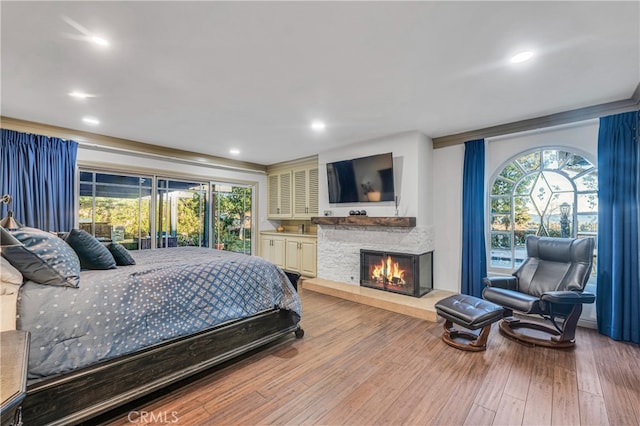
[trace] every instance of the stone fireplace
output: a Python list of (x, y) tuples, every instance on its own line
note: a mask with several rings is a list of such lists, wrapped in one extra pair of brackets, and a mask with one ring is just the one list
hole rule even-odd
[[(434, 251), (434, 229), (430, 226), (413, 226), (413, 223), (403, 226), (395, 226), (394, 222), (385, 226), (381, 224), (388, 218), (371, 217), (367, 218), (323, 218), (313, 218), (312, 222), (318, 224), (318, 243), (317, 247), (318, 269), (318, 277), (339, 282), (360, 286), (361, 250), (419, 255)], [(363, 225), (370, 221), (374, 223), (370, 225)]]
[(421, 297), (433, 289), (433, 264), (432, 259), (433, 251), (420, 254), (399, 253), (383, 251), (360, 250), (360, 285), (366, 287), (417, 297)]
[[(419, 132), (402, 132), (322, 152), (318, 155), (319, 173), (319, 212), (324, 215), (311, 220), (318, 225), (317, 246), (317, 278), (360, 287), (360, 249), (385, 252), (414, 254), (418, 255), (433, 251), (436, 257), (435, 247), (434, 206), (439, 204), (433, 197), (433, 147), (431, 139)], [(393, 155), (395, 202), (379, 202), (334, 204), (328, 202), (328, 180), (326, 174), (326, 163), (391, 151)], [(350, 211), (366, 209), (366, 216), (349, 216)], [(433, 287), (440, 288), (434, 278)]]

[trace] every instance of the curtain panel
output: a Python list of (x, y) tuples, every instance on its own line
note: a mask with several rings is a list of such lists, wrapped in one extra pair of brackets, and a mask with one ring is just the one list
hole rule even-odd
[(639, 234), (640, 152), (639, 138), (640, 126), (640, 111), (636, 111), (601, 118), (598, 141), (599, 194), (597, 269), (597, 292), (596, 307), (598, 327), (600, 332), (616, 340), (640, 343), (640, 291)]
[[(37, 228), (48, 231), (68, 231), (73, 228), (74, 220), (76, 162), (78, 143), (71, 141), (2, 129), (0, 145), (0, 194), (10, 194), (13, 198), (12, 208), (15, 218), (25, 226)], [(8, 206), (0, 205), (0, 212), (2, 216), (6, 215)]]
[(481, 297), (483, 287), (482, 280), (487, 274), (485, 236), (485, 211), (484, 207), (485, 195), (485, 139), (481, 139), (465, 142), (464, 168), (463, 175), (462, 226), (462, 262), (461, 293)]

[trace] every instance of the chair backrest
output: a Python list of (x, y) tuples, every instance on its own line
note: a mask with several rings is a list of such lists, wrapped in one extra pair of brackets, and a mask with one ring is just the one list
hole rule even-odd
[(590, 238), (575, 239), (571, 238), (563, 238), (541, 237), (530, 235), (526, 238), (527, 260), (512, 274), (518, 277), (518, 291), (535, 296), (539, 296), (546, 291), (560, 291), (569, 290), (582, 292), (589, 278), (593, 263), (594, 239)]

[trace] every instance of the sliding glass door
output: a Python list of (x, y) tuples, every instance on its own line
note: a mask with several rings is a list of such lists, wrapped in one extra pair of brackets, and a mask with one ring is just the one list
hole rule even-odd
[(183, 181), (164, 179), (157, 179), (156, 224), (157, 234), (156, 247), (198, 246), (203, 247), (208, 247), (208, 200), (209, 184), (204, 182)]
[(128, 249), (150, 249), (149, 238), (151, 230), (151, 208), (152, 178), (148, 176), (139, 176), (119, 175), (81, 170), (79, 186), (79, 227), (103, 241), (111, 241), (122, 244)]
[(227, 183), (214, 183), (212, 185), (213, 236), (214, 248), (241, 253), (251, 254), (252, 244), (252, 219), (253, 191), (252, 186)]
[(112, 241), (122, 244), (129, 249), (145, 249), (189, 246), (208, 247), (252, 255), (252, 241), (254, 194), (254, 185), (214, 181), (184, 180), (155, 176), (139, 176), (80, 170), (79, 195), (79, 226), (103, 241)]

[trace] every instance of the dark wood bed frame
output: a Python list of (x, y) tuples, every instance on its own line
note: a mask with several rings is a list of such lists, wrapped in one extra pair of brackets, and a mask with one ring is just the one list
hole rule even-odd
[(79, 423), (185, 378), (292, 333), (300, 339), (304, 333), (297, 323), (295, 314), (288, 310), (274, 309), (249, 318), (234, 321), (194, 334), (170, 340), (134, 353), (75, 371), (33, 383), (27, 387), (27, 395), (22, 405), (24, 425), (32, 426), (45, 424), (66, 425)]

